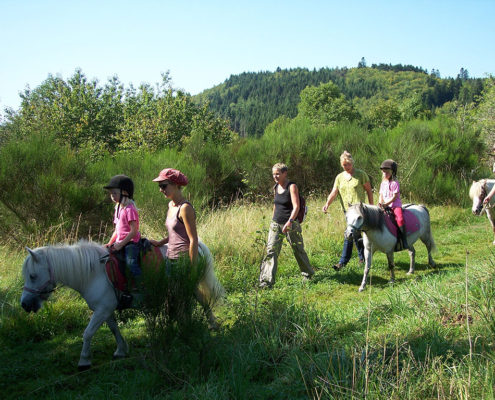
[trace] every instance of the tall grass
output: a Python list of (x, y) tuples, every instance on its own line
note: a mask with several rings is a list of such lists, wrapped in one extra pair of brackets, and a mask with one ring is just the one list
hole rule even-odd
[[(24, 314), (18, 303), (21, 283), (19, 269), (23, 256), (6, 248), (0, 249), (1, 271), (0, 292), (2, 308), (0, 323), (0, 355), (4, 361), (0, 369), (0, 388), (7, 398), (27, 398), (33, 395), (50, 398), (166, 397), (173, 398), (230, 399), (342, 398), (347, 399), (417, 398), (458, 399), (493, 397), (494, 380), (493, 321), (493, 255), (485, 249), (491, 234), (487, 223), (456, 207), (434, 207), (430, 209), (437, 244), (439, 271), (426, 267), (426, 252), (421, 245), (417, 246), (417, 277), (407, 277), (408, 255), (397, 253), (397, 284), (387, 285), (388, 273), (385, 257), (379, 253), (374, 256), (371, 296), (356, 293), (362, 272), (355, 259), (339, 274), (328, 267), (341, 251), (343, 222), (337, 205), (332, 205), (329, 215), (323, 217), (319, 208), (324, 198), (314, 198), (309, 201), (310, 212), (303, 226), (305, 243), (311, 261), (318, 269), (312, 282), (302, 282), (288, 245), (281, 253), (277, 282), (273, 290), (260, 292), (255, 287), (271, 212), (270, 204), (241, 204), (201, 214), (198, 231), (215, 255), (217, 274), (229, 293), (225, 303), (217, 312), (224, 323), (220, 332), (209, 334), (203, 324), (193, 324), (187, 333), (156, 342), (161, 346), (152, 346), (146, 330), (146, 319), (132, 313), (119, 316), (122, 331), (131, 346), (130, 358), (119, 362), (109, 362), (114, 345), (112, 335), (105, 327), (94, 338), (94, 369), (83, 375), (75, 374), (75, 367), (81, 343), (80, 338), (90, 312), (75, 293), (60, 289), (37, 315)], [(469, 308), (466, 314), (465, 261), (463, 247), (470, 247), (468, 280)], [(470, 358), (469, 335), (473, 338)], [(192, 315), (198, 315), (199, 307), (195, 307)], [(156, 226), (145, 226), (151, 232)]]

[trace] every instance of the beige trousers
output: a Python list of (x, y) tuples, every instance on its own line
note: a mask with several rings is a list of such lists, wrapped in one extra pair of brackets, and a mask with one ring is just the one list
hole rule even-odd
[(291, 247), (302, 274), (305, 277), (310, 277), (315, 273), (310, 263), (307, 255), (304, 249), (304, 245), (302, 235), (302, 230), (298, 221), (294, 221), (290, 230), (283, 234), (282, 232), (283, 224), (279, 224), (272, 220), (270, 225), (267, 246), (267, 253), (261, 264), (259, 282), (272, 286), (275, 282), (275, 276), (277, 271), (278, 257), (280, 253), (284, 237), (286, 237)]

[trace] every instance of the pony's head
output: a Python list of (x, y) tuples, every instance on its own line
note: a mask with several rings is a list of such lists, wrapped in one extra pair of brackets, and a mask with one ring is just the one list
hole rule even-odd
[(44, 253), (43, 248), (33, 250), (26, 248), (29, 253), (24, 262), (22, 271), (25, 284), (21, 298), (21, 304), (25, 311), (30, 312), (37, 312), (41, 307), (43, 301), (47, 300), (50, 294), (55, 289), (56, 283), (54, 279), (54, 273), (46, 254)]
[(351, 205), (346, 212), (345, 217), (346, 215), (346, 221), (347, 225), (345, 233), (345, 237), (348, 239), (352, 238), (353, 235), (362, 228), (364, 222), (363, 209), (363, 204), (361, 203), (359, 204)]
[(378, 230), (382, 230), (384, 226), (384, 213), (379, 207), (367, 204), (359, 203), (360, 204), (350, 205), (346, 213), (346, 219), (347, 227), (345, 233), (345, 237), (349, 240), (358, 230), (364, 231), (368, 229)]
[(473, 200), (472, 211), (473, 215), (480, 215), (483, 209), (483, 202), (487, 194), (486, 185), (486, 180), (481, 180), (479, 181), (473, 181), (469, 191), (469, 197)]

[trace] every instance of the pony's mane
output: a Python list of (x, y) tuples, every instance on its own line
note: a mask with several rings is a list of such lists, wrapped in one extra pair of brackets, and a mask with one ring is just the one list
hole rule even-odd
[(96, 266), (100, 264), (100, 259), (108, 253), (106, 249), (99, 244), (82, 240), (76, 244), (70, 245), (62, 244), (51, 246), (47, 246), (35, 249), (36, 253), (44, 254), (48, 260), (59, 280), (79, 281), (80, 282), (86, 281)]
[(378, 207), (372, 205), (362, 204), (362, 208), (358, 205), (352, 206), (359, 210), (363, 218), (363, 225), (371, 229), (375, 229), (382, 230), (384, 226), (384, 214), (382, 210)]
[(481, 181), (477, 181), (473, 182), (470, 188), (469, 193), (470, 198), (473, 199), (480, 196), (482, 191), (482, 184), (483, 180), (479, 180)]

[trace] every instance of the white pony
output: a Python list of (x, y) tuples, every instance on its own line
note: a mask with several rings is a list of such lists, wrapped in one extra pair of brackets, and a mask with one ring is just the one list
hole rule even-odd
[[(384, 211), (378, 207), (361, 203), (350, 206), (346, 213), (346, 218), (347, 226), (345, 234), (348, 239), (359, 230), (363, 232), (363, 238), (365, 262), (364, 272), (362, 282), (359, 288), (359, 292), (363, 291), (366, 285), (368, 273), (371, 267), (372, 255), (377, 250), (386, 253), (391, 276), (390, 282), (395, 282), (394, 266), (394, 251), (397, 239), (386, 227)], [(413, 245), (419, 238), (426, 246), (428, 253), (428, 262), (431, 267), (435, 267), (436, 265), (431, 255), (436, 249), (431, 231), (429, 213), (425, 206), (417, 205), (412, 205), (407, 207), (418, 219), (420, 225), (418, 231), (407, 234), (407, 242), (409, 246), (410, 264), (410, 268), (407, 274), (413, 274), (415, 265), (415, 250)]]
[[(490, 199), (488, 205), (484, 205), (483, 202), (488, 193), (490, 192), (493, 187), (495, 183), (495, 179), (483, 179), (472, 183), (469, 192), (469, 197), (473, 200), (472, 211), (473, 214), (479, 216), (485, 211), (488, 219), (490, 223), (495, 237), (495, 211), (493, 208), (495, 204), (495, 196)], [(491, 243), (495, 246), (495, 240)]]
[[(23, 264), (23, 275), (25, 284), (21, 298), (21, 305), (28, 312), (36, 312), (41, 308), (42, 304), (56, 288), (57, 283), (61, 283), (79, 292), (93, 312), (91, 319), (83, 334), (83, 344), (78, 366), (82, 370), (91, 367), (91, 340), (95, 333), (105, 321), (115, 337), (117, 344), (117, 349), (113, 354), (115, 358), (125, 357), (128, 349), (126, 342), (121, 335), (113, 313), (118, 303), (114, 289), (105, 272), (105, 264), (109, 256), (108, 249), (98, 244), (84, 241), (71, 246), (65, 245), (41, 247), (33, 250), (27, 249), (29, 253)], [(203, 277), (199, 283), (196, 297), (203, 307), (207, 316), (210, 326), (217, 326), (217, 321), (210, 307), (224, 296), (224, 289), (216, 277), (213, 268), (213, 258), (207, 246), (199, 241), (199, 254), (206, 258), (206, 269)], [(166, 253), (166, 245), (160, 248), (164, 258)]]

